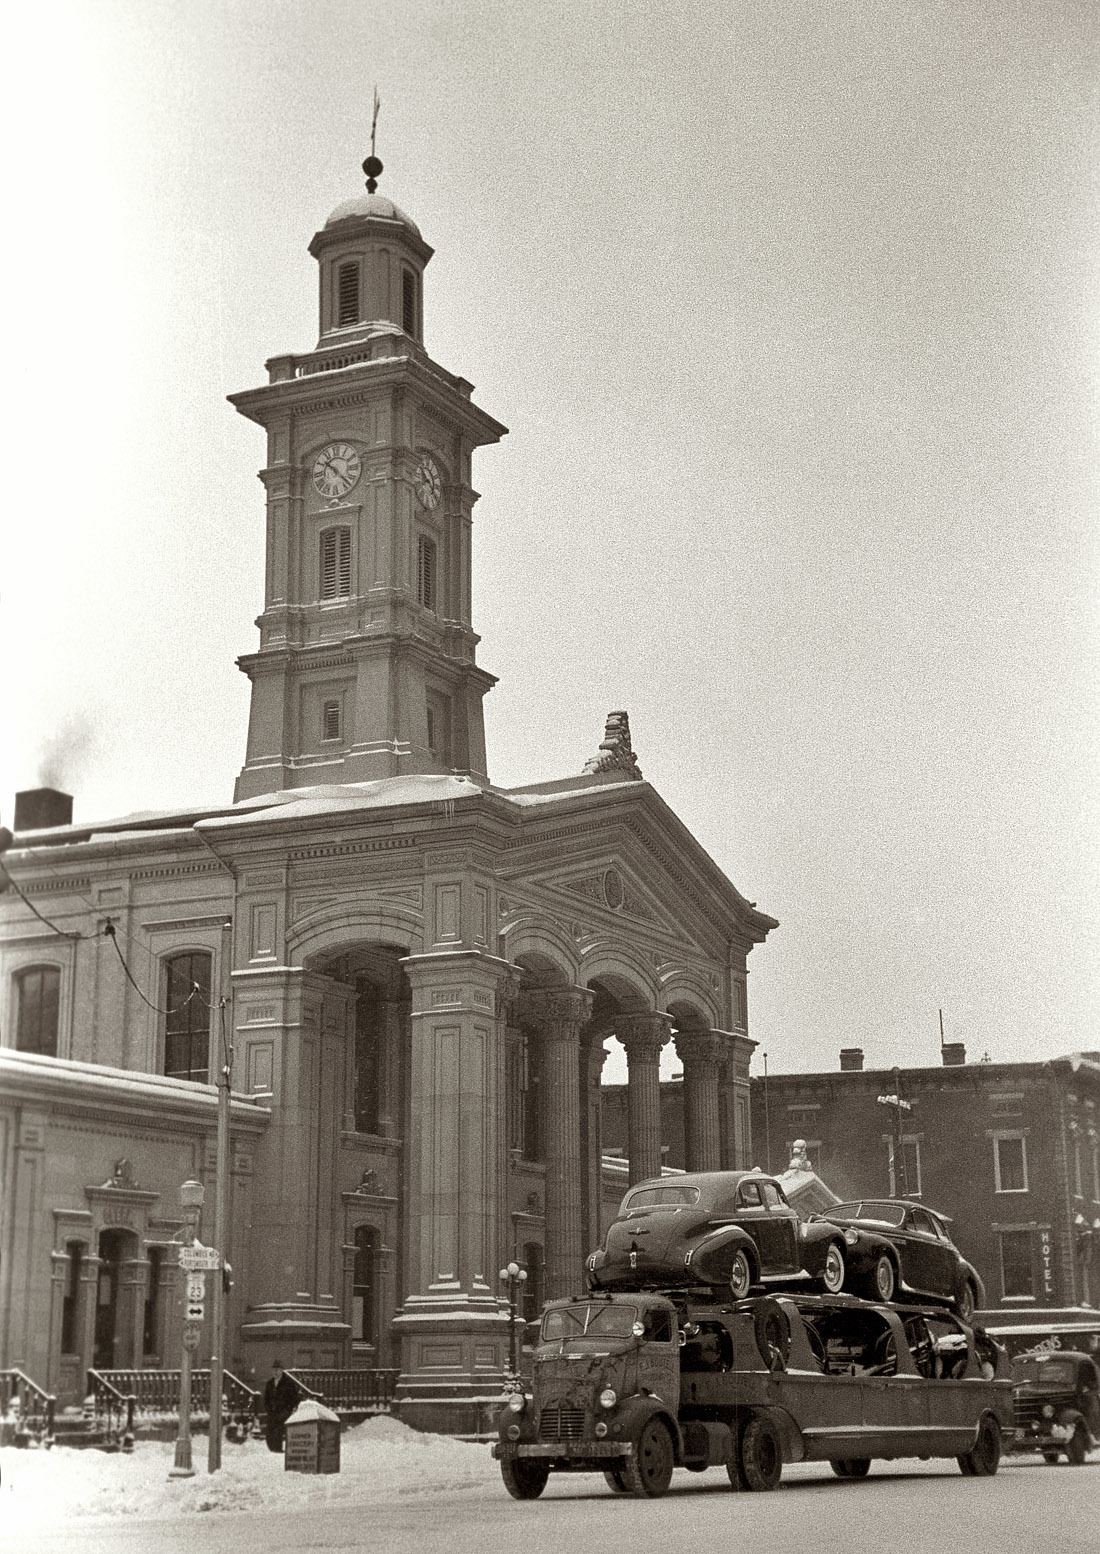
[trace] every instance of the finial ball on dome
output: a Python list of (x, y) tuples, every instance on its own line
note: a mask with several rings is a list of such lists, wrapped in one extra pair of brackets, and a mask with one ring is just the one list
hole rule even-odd
[(362, 168), (367, 177), (367, 188), (369, 193), (374, 193), (377, 187), (377, 180), (383, 169), (383, 162), (373, 154), (367, 157), (362, 164)]

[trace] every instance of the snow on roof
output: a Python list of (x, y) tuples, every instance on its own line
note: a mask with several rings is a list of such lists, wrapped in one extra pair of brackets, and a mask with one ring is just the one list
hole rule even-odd
[(449, 774), (411, 774), (357, 783), (319, 785), (275, 792), (243, 801), (228, 812), (219, 812), (197, 823), (198, 830), (215, 823), (219, 826), (245, 824), (277, 814), (279, 818), (306, 817), (360, 810), (396, 807), (434, 802), (452, 803), (457, 800), (480, 795), (484, 787), (468, 777)]

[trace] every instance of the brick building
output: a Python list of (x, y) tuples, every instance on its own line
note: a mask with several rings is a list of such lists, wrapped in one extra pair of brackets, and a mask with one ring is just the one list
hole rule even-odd
[(1079, 1052), (1045, 1062), (967, 1063), (962, 1044), (946, 1044), (941, 1066), (867, 1070), (861, 1048), (845, 1049), (837, 1072), (759, 1076), (752, 1081), (752, 1132), (759, 1165), (784, 1166), (795, 1138), (806, 1139), (813, 1167), (843, 1200), (870, 1194), (915, 1196), (952, 1218), (954, 1239), (984, 1277), (988, 1305), (1057, 1307), (1100, 1301), (1100, 1052)]

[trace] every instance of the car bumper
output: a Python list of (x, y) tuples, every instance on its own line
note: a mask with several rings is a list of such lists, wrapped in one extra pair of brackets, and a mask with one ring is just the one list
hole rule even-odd
[(627, 1458), (634, 1454), (633, 1444), (629, 1442), (613, 1441), (591, 1441), (583, 1442), (570, 1440), (554, 1442), (497, 1442), (493, 1444), (492, 1455), (494, 1459), (533, 1458), (585, 1462), (597, 1459), (608, 1460)]

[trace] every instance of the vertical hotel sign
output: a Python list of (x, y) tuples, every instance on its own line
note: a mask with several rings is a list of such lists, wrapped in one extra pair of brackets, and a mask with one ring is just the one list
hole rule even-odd
[(1051, 1298), (1054, 1293), (1053, 1260), (1053, 1251), (1051, 1229), (1047, 1226), (1043, 1226), (1039, 1231), (1042, 1284), (1044, 1298)]

